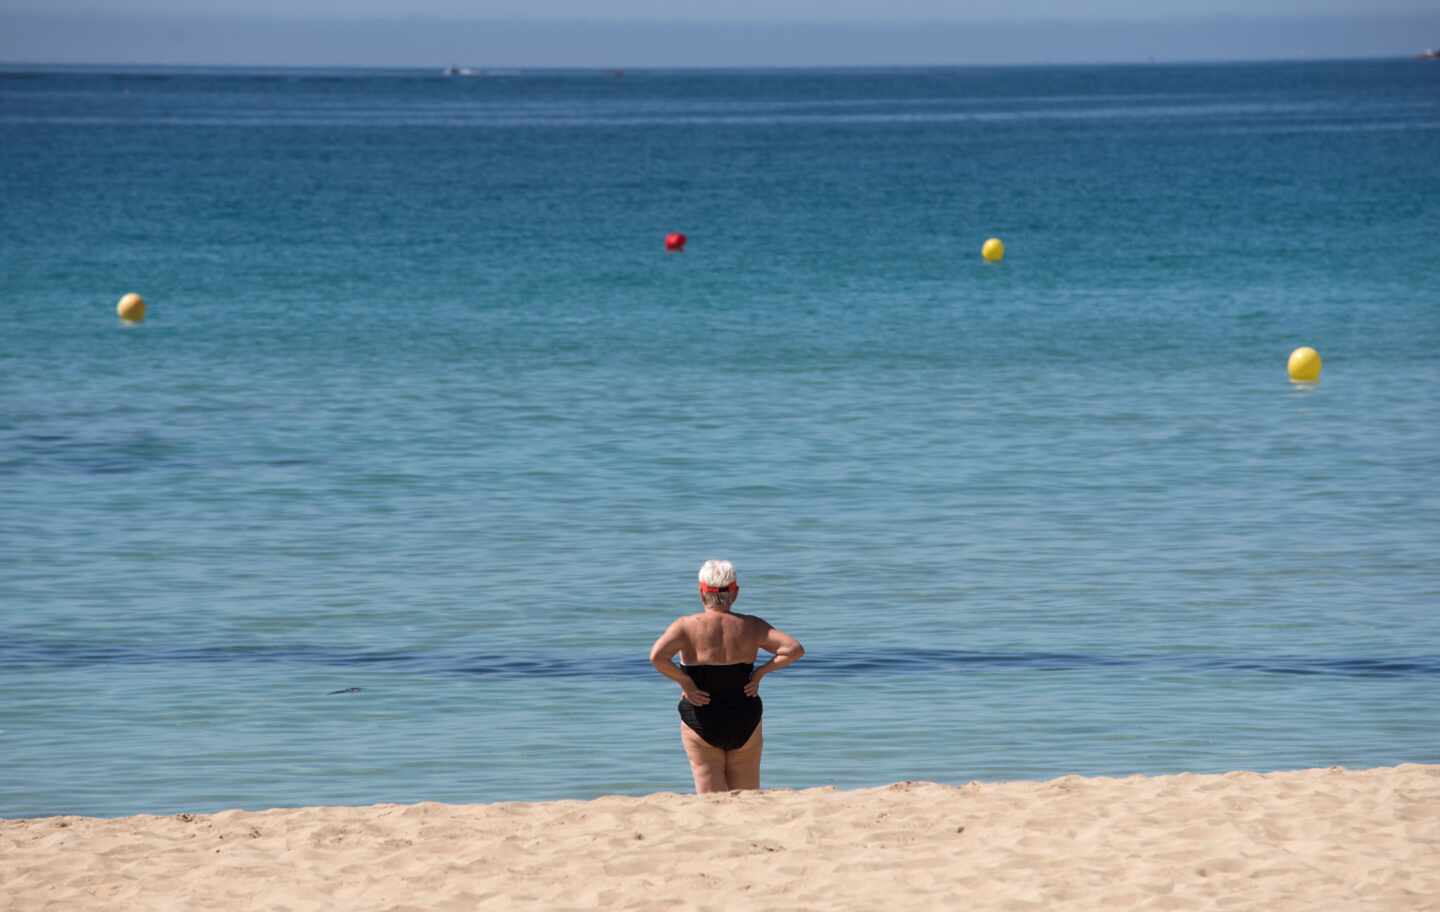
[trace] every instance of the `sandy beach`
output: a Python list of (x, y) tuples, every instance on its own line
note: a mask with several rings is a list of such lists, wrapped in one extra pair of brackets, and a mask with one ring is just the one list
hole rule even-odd
[(956, 786), (911, 781), (853, 792), (826, 788), (697, 796), (669, 794), (532, 803), (301, 808), (110, 819), (59, 817), (0, 821), (0, 906), (7, 910), (90, 909), (438, 910), (486, 908), (701, 910), (770, 906), (794, 910), (877, 909), (1440, 909), (1440, 766), (1411, 764), (1391, 768), (1106, 778), (1066, 777), (1044, 782), (972, 783)]

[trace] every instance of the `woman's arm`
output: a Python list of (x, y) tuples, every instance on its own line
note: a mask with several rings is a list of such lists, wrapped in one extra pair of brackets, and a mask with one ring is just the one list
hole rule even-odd
[(650, 651), (650, 661), (657, 671), (674, 681), (681, 686), (685, 699), (693, 705), (702, 706), (710, 702), (709, 694), (697, 688), (692, 678), (681, 670), (673, 661), (675, 655), (681, 651), (688, 642), (682, 619), (676, 619), (654, 643)]
[(747, 695), (754, 696), (758, 693), (759, 681), (767, 674), (790, 665), (805, 655), (805, 650), (798, 640), (783, 631), (759, 620), (765, 630), (759, 642), (758, 647), (774, 654), (773, 658), (763, 665), (754, 669), (749, 682), (744, 689)]

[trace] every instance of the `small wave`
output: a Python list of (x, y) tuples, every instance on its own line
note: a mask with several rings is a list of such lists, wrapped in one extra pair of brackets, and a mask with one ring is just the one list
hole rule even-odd
[(21, 475), (34, 472), (52, 472), (91, 475), (133, 474), (165, 466), (188, 465), (183, 456), (184, 447), (166, 438), (147, 432), (102, 437), (41, 433), (28, 433), (0, 436), (0, 449), (9, 450), (9, 458), (0, 462), (0, 475)]
[[(431, 674), (491, 677), (594, 678), (631, 678), (654, 674), (645, 659), (623, 655), (568, 657), (537, 652), (528, 654), (349, 649), (312, 645), (243, 645), (165, 648), (141, 644), (92, 644), (23, 638), (0, 645), (0, 663), (32, 669), (51, 667), (75, 668), (111, 665), (253, 665), (276, 664), (359, 669), (381, 667)], [(1040, 673), (1067, 671), (1127, 669), (1198, 675), (1243, 673), (1358, 678), (1440, 678), (1440, 655), (1429, 654), (1367, 657), (1278, 655), (1260, 656), (1176, 653), (1126, 654), (1029, 651), (999, 652), (900, 648), (859, 650), (809, 658), (795, 673), (824, 678), (903, 676), (949, 671), (999, 670)]]

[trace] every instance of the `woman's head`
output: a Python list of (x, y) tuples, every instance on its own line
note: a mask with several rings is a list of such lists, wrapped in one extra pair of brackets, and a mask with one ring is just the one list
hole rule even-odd
[(725, 560), (707, 560), (701, 567), (698, 574), (700, 597), (706, 609), (728, 610), (738, 596), (739, 588), (733, 563)]

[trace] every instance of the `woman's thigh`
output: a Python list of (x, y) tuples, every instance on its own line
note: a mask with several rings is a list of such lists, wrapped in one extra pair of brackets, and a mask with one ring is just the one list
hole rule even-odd
[(725, 791), (731, 788), (726, 777), (727, 758), (726, 752), (706, 742), (682, 721), (680, 725), (682, 744), (689, 760), (691, 766), (696, 792), (700, 794), (718, 791)]
[(725, 753), (725, 777), (730, 789), (760, 789), (760, 766), (763, 747), (763, 722), (758, 724), (751, 736), (741, 748)]

